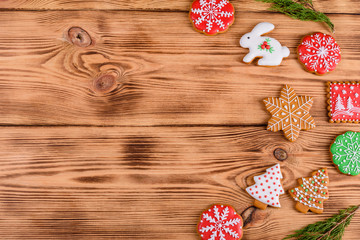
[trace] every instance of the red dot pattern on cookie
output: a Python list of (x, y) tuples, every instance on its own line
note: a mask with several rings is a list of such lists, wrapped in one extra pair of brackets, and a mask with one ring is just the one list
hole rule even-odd
[(242, 238), (243, 232), (242, 228), (243, 224), (243, 220), (242, 219), (231, 206), (223, 205), (216, 204), (202, 213), (200, 221), (198, 225), (198, 232), (200, 235), (202, 240), (223, 240), (221, 239), (230, 240), (238, 240)]
[(214, 35), (226, 31), (231, 25), (234, 21), (234, 8), (231, 3), (227, 0), (195, 0), (192, 4), (190, 12), (190, 18), (192, 22), (194, 27), (199, 31), (204, 33), (208, 35)]
[[(279, 198), (279, 194), (275, 193), (279, 191), (280, 195), (285, 193), (279, 180), (283, 178), (280, 170), (280, 166), (281, 165), (277, 164), (272, 167), (268, 168), (264, 174), (259, 176), (255, 176), (254, 178), (255, 182), (255, 185), (248, 187), (246, 190), (252, 197), (259, 201), (272, 206), (276, 207), (280, 207)], [(264, 186), (263, 191), (254, 193), (255, 192), (249, 190), (257, 186)], [(276, 176), (277, 180), (274, 180), (266, 182), (266, 180), (270, 179), (270, 175), (275, 176)]]
[(332, 36), (321, 33), (315, 33), (315, 34), (304, 37), (301, 43), (298, 48), (298, 53), (300, 61), (304, 64), (305, 68), (310, 72), (314, 72), (318, 74), (324, 74), (334, 70), (341, 59), (341, 54), (340, 47)]
[(331, 120), (336, 121), (360, 121), (360, 87), (359, 82), (355, 83), (329, 83), (329, 91), (330, 97), (329, 101), (330, 105), (330, 116)]

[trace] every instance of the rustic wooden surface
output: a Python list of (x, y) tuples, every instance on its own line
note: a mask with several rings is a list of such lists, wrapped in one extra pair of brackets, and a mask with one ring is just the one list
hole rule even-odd
[[(236, 21), (227, 33), (209, 38), (194, 31), (188, 18), (190, 1), (98, 0), (92, 1), (6, 0), (0, 2), (0, 232), (0, 239), (197, 239), (196, 224), (201, 211), (213, 203), (231, 204), (240, 212), (252, 205), (253, 199), (243, 190), (254, 181), (252, 177), (278, 161), (272, 153), (277, 147), (287, 151), (289, 158), (281, 163), (285, 190), (295, 186), (297, 178), (308, 175), (318, 167), (329, 167), (331, 199), (325, 203), (325, 212), (321, 215), (298, 213), (294, 207), (294, 203), (286, 193), (281, 198), (282, 209), (255, 210), (243, 239), (279, 239), (299, 228), (335, 214), (338, 209), (360, 203), (360, 176), (350, 177), (340, 174), (331, 163), (329, 145), (336, 136), (348, 130), (359, 131), (359, 124), (328, 124), (326, 105), (326, 81), (359, 81), (360, 0), (326, 1), (315, 0), (316, 8), (329, 14), (336, 27), (335, 37), (342, 48), (343, 59), (334, 73), (321, 77), (305, 72), (296, 59), (295, 49), (303, 35), (317, 31), (329, 33), (328, 27), (320, 23), (302, 22), (266, 10), (268, 5), (253, 1), (233, 1), (236, 9)], [(311, 111), (317, 125), (315, 129), (301, 133), (297, 142), (290, 143), (279, 133), (266, 132), (266, 124), (269, 117), (261, 101), (265, 97), (278, 96), (283, 84), (290, 84), (299, 95), (314, 96), (314, 105)], [(291, 54), (279, 68), (265, 68), (243, 64), (241, 60), (248, 50), (239, 47), (238, 39), (260, 21), (269, 21), (277, 25), (271, 35), (290, 48)], [(92, 44), (86, 48), (73, 44), (67, 34), (71, 27), (81, 27), (91, 36)], [(360, 239), (360, 214), (356, 214), (343, 239)]]

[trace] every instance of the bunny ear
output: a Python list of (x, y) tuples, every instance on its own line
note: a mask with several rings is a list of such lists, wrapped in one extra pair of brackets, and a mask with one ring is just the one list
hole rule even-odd
[(266, 22), (262, 22), (258, 24), (253, 28), (253, 30), (251, 32), (256, 35), (260, 35), (259, 36), (269, 32), (273, 30), (276, 27), (271, 23)]

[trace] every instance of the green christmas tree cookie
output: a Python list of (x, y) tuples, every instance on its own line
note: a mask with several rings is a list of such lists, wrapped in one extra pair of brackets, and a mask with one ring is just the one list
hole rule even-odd
[(360, 132), (355, 132), (349, 131), (344, 134), (337, 137), (335, 141), (331, 146), (330, 150), (332, 154), (332, 158), (334, 163), (342, 173), (354, 176), (360, 174)]

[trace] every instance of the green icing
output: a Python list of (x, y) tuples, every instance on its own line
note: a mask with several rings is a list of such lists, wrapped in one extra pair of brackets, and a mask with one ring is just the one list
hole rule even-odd
[(341, 172), (345, 174), (356, 175), (360, 174), (360, 132), (355, 132), (349, 131), (344, 134), (337, 137), (335, 141), (331, 146), (330, 150), (332, 154), (332, 158), (335, 165), (336, 164)]

